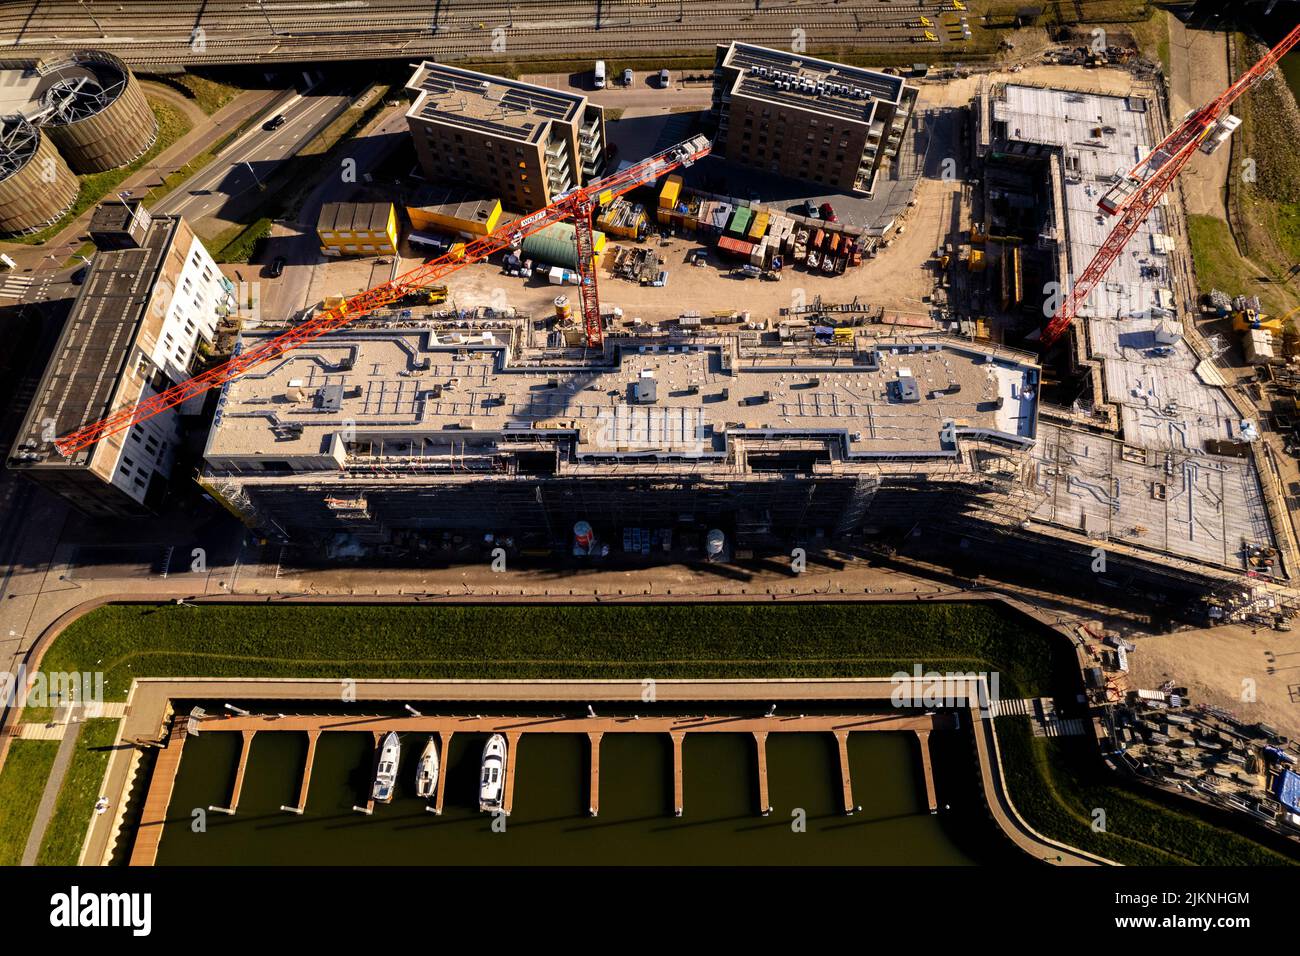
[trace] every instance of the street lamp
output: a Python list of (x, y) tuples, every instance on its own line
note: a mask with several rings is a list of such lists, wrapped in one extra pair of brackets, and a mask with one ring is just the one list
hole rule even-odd
[(250, 712), (229, 703), (223, 704), (224, 709), (239, 716), (249, 716)]
[(265, 8), (265, 0), (258, 0), (258, 7), (265, 19), (269, 30), (273, 36), (277, 36), (278, 34), (269, 18), (269, 14)]
[(102, 39), (107, 37), (106, 33), (102, 25), (97, 19), (87, 4), (85, 0), (78, 0), (79, 7), (84, 10), (101, 34)]

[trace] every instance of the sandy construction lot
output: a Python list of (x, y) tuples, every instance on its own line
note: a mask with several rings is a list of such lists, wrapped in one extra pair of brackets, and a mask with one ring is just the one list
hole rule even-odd
[(1193, 701), (1221, 707), (1248, 721), (1264, 721), (1288, 736), (1300, 737), (1300, 630), (1285, 632), (1235, 625), (1138, 639), (1138, 650), (1129, 657), (1131, 685), (1151, 689), (1170, 679), (1178, 686), (1186, 686)]

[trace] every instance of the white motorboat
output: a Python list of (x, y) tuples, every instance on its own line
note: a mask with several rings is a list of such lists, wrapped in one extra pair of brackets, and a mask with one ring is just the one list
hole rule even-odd
[(502, 809), (506, 771), (507, 749), (505, 738), (499, 734), (493, 734), (485, 745), (482, 758), (479, 802), (481, 811), (493, 812)]
[(437, 786), (439, 771), (439, 758), (435, 738), (430, 736), (421, 754), (417, 765), (416, 780), (416, 794), (424, 799), (433, 796)]
[(400, 757), (400, 741), (397, 732), (391, 732), (384, 738), (381, 748), (376, 775), (372, 791), (372, 798), (378, 802), (387, 803), (392, 800)]

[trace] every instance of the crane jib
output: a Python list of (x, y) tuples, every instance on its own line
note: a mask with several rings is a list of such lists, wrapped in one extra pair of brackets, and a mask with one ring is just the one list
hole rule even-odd
[[(65, 457), (179, 404), (208, 389), (228, 384), (246, 371), (401, 298), (404, 293), (485, 258), (545, 223), (576, 217), (585, 221), (576, 231), (590, 250), (590, 214), (595, 197), (607, 191), (620, 196), (710, 152), (711, 144), (704, 136), (696, 136), (637, 164), (564, 195), (550, 205), (511, 222), (455, 251), (424, 264), (391, 281), (354, 296), (342, 307), (323, 312), (254, 349), (140, 402), (121, 408), (101, 420), (75, 430), (53, 441), (56, 449)], [(586, 273), (579, 262), (589, 339), (600, 335), (595, 275)]]

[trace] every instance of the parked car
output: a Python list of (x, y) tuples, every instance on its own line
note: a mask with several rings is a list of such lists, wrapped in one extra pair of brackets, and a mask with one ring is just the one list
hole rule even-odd
[(286, 117), (282, 114), (278, 114), (263, 124), (263, 130), (272, 131), (278, 129), (284, 125), (287, 121)]
[(829, 202), (823, 202), (820, 208), (821, 217), (828, 222), (837, 222), (838, 218), (833, 208)]
[(277, 255), (268, 268), (267, 272), (267, 276), (271, 278), (276, 278), (282, 275), (286, 262), (285, 257)]
[(802, 214), (812, 219), (820, 219), (820, 214), (817, 206), (812, 200), (808, 200), (800, 207)]
[(629, 68), (625, 68), (622, 72), (621, 82), (624, 87), (630, 87), (633, 82), (633, 71)]
[(593, 84), (596, 89), (603, 89), (606, 84), (606, 65), (604, 60), (597, 60), (595, 64), (593, 72)]
[(659, 72), (659, 84), (660, 88), (665, 89), (669, 88), (670, 84), (670, 78), (668, 69), (662, 68)]

